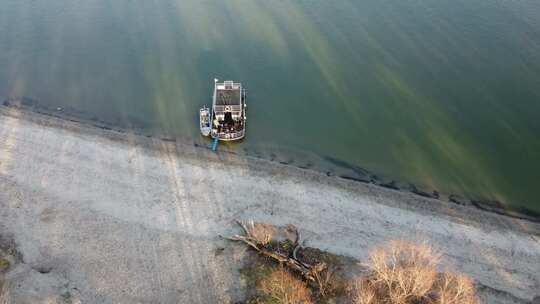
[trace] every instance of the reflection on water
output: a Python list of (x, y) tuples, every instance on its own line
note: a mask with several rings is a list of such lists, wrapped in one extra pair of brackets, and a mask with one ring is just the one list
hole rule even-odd
[(537, 198), (540, 194), (540, 80), (540, 3), (536, 1), (411, 1), (345, 1), (179, 0), (152, 1), (108, 0), (82, 1), (37, 1), (3, 0), (0, 12), (0, 96), (28, 96), (47, 106), (70, 108), (119, 125), (140, 127), (198, 141), (197, 110), (203, 104), (209, 105), (213, 78), (241, 80), (249, 90), (248, 138), (232, 148), (285, 162), (296, 161), (298, 165), (332, 170), (328, 157), (387, 176), (444, 192), (477, 195), (539, 210)]

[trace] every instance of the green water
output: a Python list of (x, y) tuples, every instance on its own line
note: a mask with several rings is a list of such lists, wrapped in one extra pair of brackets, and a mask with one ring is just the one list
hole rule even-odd
[(197, 127), (198, 107), (209, 103), (214, 78), (242, 81), (249, 91), (247, 139), (228, 148), (282, 161), (291, 160), (298, 165), (339, 172), (324, 157), (330, 157), (365, 168), (380, 175), (448, 193), (456, 193), (503, 201), (509, 206), (540, 210), (540, 11), (540, 2), (536, 0), (509, 1), (503, 0), (342, 0), (338, 1), (316, 0), (170, 0), (148, 1), (118, 0), (0, 0), (0, 96), (28, 96), (45, 106), (70, 108), (118, 125), (135, 127), (201, 142)]

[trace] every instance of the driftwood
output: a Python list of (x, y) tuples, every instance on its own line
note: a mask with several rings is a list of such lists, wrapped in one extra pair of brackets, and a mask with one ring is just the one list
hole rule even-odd
[(319, 284), (321, 274), (328, 266), (323, 262), (313, 265), (305, 263), (298, 259), (297, 254), (298, 250), (301, 248), (300, 241), (300, 235), (297, 228), (291, 225), (294, 230), (296, 237), (292, 251), (287, 252), (287, 254), (281, 253), (277, 249), (273, 249), (267, 246), (253, 235), (253, 230), (255, 226), (253, 221), (246, 222), (236, 221), (244, 231), (245, 235), (235, 235), (231, 237), (225, 237), (228, 239), (234, 241), (239, 241), (244, 243), (262, 255), (273, 259), (281, 264), (298, 273), (306, 280), (314, 283)]

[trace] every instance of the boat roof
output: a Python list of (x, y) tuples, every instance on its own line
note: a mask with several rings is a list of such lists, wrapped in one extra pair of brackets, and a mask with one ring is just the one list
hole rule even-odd
[(216, 105), (241, 105), (241, 91), (242, 87), (240, 83), (235, 83), (231, 81), (226, 81), (222, 83), (216, 83)]

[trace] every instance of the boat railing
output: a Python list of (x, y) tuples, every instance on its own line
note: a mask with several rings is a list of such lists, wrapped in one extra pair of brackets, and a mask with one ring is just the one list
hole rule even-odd
[(217, 112), (224, 112), (227, 110), (233, 112), (238, 112), (242, 110), (241, 105), (226, 105), (228, 106), (220, 105), (215, 105), (214, 107), (214, 111)]
[(241, 131), (233, 132), (223, 133), (218, 133), (214, 131), (212, 132), (213, 137), (216, 137), (216, 134), (218, 138), (224, 140), (229, 140), (238, 139), (244, 137), (245, 131), (246, 130), (239, 130)]

